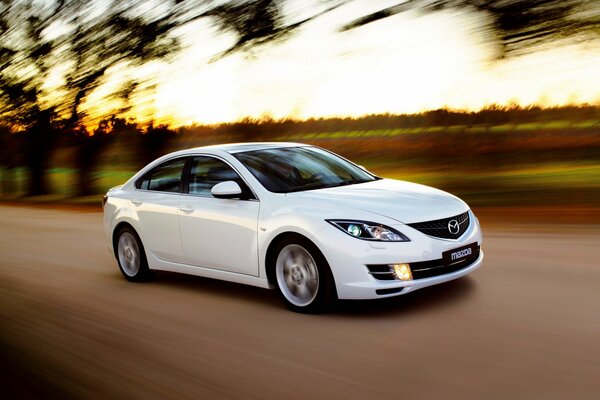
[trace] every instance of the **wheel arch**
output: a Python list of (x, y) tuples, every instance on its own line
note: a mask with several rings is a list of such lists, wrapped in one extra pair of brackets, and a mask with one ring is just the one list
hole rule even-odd
[(117, 245), (118, 235), (119, 233), (123, 228), (127, 227), (133, 230), (137, 235), (139, 238), (139, 234), (133, 225), (126, 221), (120, 221), (115, 227), (113, 230), (112, 235), (113, 254), (117, 257)]
[(328, 262), (323, 252), (315, 243), (315, 242), (305, 235), (292, 231), (286, 231), (278, 234), (270, 242), (265, 255), (265, 270), (269, 284), (276, 285), (275, 268), (275, 261), (277, 256), (276, 251), (278, 246), (283, 240), (296, 237), (301, 241), (306, 241), (312, 245), (316, 249), (327, 264), (327, 266), (335, 284), (335, 277), (334, 277)]

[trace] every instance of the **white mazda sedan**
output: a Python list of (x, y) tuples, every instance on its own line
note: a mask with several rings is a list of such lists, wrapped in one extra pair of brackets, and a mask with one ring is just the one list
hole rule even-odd
[(402, 295), (418, 289), (459, 278), (480, 267), (484, 258), (481, 249), (482, 235), (478, 220), (462, 200), (445, 192), (422, 185), (378, 177), (344, 158), (318, 147), (292, 143), (246, 143), (201, 147), (168, 154), (149, 164), (123, 185), (110, 190), (104, 197), (104, 228), (109, 247), (126, 279), (137, 282), (151, 279), (155, 270), (164, 270), (219, 279), (267, 288), (276, 288), (289, 308), (302, 312), (320, 312), (337, 299), (371, 299)]

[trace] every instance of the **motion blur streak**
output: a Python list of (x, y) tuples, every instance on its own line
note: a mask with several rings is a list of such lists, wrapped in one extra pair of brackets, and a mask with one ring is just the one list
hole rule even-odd
[(0, 206), (0, 233), (0, 341), (2, 393), (5, 398), (145, 398), (235, 398), (314, 399), (319, 398), (372, 399), (409, 397), (457, 399), (556, 398), (595, 399), (600, 391), (599, 341), (600, 229), (598, 225), (513, 224), (505, 213), (501, 226), (479, 211), (486, 235), (486, 267), (469, 277), (389, 301), (342, 303), (333, 314), (318, 316), (297, 315), (284, 309), (272, 291), (174, 274), (159, 274), (157, 282), (136, 285), (122, 279), (103, 243), (100, 213)]

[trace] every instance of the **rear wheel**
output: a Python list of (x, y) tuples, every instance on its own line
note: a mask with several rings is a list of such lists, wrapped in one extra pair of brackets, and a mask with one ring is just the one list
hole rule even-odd
[(154, 275), (153, 271), (149, 269), (144, 249), (140, 239), (136, 232), (131, 227), (123, 227), (119, 233), (116, 242), (116, 255), (119, 267), (123, 275), (127, 280), (137, 282), (146, 281), (152, 279)]
[(332, 274), (324, 257), (318, 249), (309, 241), (300, 237), (290, 237), (282, 241), (277, 247), (275, 263), (275, 276), (278, 290), (282, 299), (290, 309), (298, 312), (309, 313), (317, 313), (325, 311), (335, 299), (335, 288)]

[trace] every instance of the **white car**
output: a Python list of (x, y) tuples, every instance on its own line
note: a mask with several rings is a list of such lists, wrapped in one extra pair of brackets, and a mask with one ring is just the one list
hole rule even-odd
[(455, 279), (470, 273), (483, 264), (482, 235), (477, 218), (462, 200), (443, 191), (409, 182), (380, 178), (344, 158), (318, 147), (292, 143), (242, 143), (194, 148), (165, 155), (146, 166), (123, 185), (112, 189), (104, 197), (104, 230), (111, 253), (115, 255), (121, 272), (129, 281), (145, 281), (152, 277), (154, 270), (172, 271), (269, 288), (277, 288), (283, 300), (292, 311), (321, 312), (336, 299), (371, 299), (402, 295), (421, 288)]

